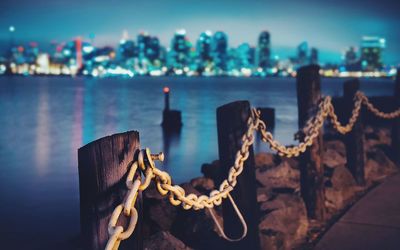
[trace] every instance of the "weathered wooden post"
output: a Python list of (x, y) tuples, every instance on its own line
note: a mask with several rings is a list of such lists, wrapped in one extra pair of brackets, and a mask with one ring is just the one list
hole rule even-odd
[(274, 130), (275, 124), (275, 110), (274, 108), (264, 107), (265, 108), (259, 107), (261, 108), (256, 108), (261, 112), (260, 115), (260, 119), (266, 123), (267, 130), (271, 130), (270, 131)]
[[(131, 131), (123, 133), (117, 134), (105, 137), (88, 144), (78, 150), (79, 185), (80, 187), (80, 214), (82, 242), (84, 249), (90, 249), (97, 250), (104, 249), (109, 237), (108, 234), (108, 225), (110, 217), (115, 207), (123, 202), (124, 197), (127, 190), (125, 184), (129, 163), (134, 159), (136, 150), (139, 149), (139, 133), (135, 131)], [(137, 199), (138, 220), (134, 234), (129, 239), (122, 241), (120, 249), (142, 249), (141, 227), (142, 219), (142, 207), (141, 192)], [(122, 225), (125, 229), (128, 224), (129, 219), (125, 218)]]
[[(250, 116), (250, 105), (248, 101), (237, 101), (222, 106), (217, 109), (218, 142), (219, 146), (219, 156), (221, 169), (220, 176), (220, 182), (228, 176), (228, 171), (234, 164), (237, 151), (241, 148), (241, 139), (243, 135), (247, 130), (247, 121)], [(256, 195), (255, 165), (253, 147), (249, 147), (249, 158), (245, 161), (243, 171), (237, 180), (237, 185), (235, 189), (231, 194), (243, 215), (248, 227), (248, 234), (244, 239), (238, 242), (229, 243), (229, 249), (259, 249), (259, 241), (258, 230), (259, 214)], [(237, 238), (242, 235), (243, 229), (239, 220), (229, 200), (223, 202), (223, 214), (224, 228), (227, 235), (233, 238)]]
[[(363, 109), (361, 109), (360, 114), (351, 132), (348, 133), (345, 137), (346, 150), (347, 158), (347, 166), (355, 179), (358, 185), (365, 185), (364, 172), (364, 161), (365, 157), (364, 148), (364, 136), (363, 113)], [(345, 82), (343, 86), (344, 100), (344, 105), (345, 109), (343, 113), (345, 122), (347, 123), (351, 116), (354, 105), (354, 97), (360, 86), (360, 83), (358, 79), (353, 79)]]
[[(395, 156), (395, 160), (398, 166), (400, 166), (400, 118), (398, 118), (394, 121), (393, 125), (394, 123), (392, 130), (392, 141), (393, 155)], [(395, 105), (396, 108), (400, 107), (400, 68), (397, 69), (397, 74), (395, 84), (395, 89), (394, 94), (396, 102)]]
[[(320, 134), (315, 140), (312, 146), (306, 150), (304, 154), (300, 156), (300, 169), (301, 193), (306, 205), (309, 218), (314, 219), (321, 220), (325, 217), (324, 194), (324, 189), (323, 176), (324, 172), (322, 163), (323, 143), (322, 130)], [(320, 77), (319, 73), (320, 67), (317, 65), (311, 65), (300, 68), (297, 72), (297, 90), (298, 112), (298, 123), (300, 130), (304, 127), (308, 119), (314, 116), (318, 110), (318, 104), (321, 99)]]

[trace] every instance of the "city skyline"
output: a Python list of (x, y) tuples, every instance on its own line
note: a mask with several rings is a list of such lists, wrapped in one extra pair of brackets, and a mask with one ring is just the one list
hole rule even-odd
[(126, 1), (118, 1), (112, 6), (102, 1), (87, 1), (80, 3), (63, 1), (51, 2), (41, 0), (33, 3), (22, 0), (12, 1), (2, 1), (0, 20), (2, 27), (0, 34), (0, 40), (9, 41), (9, 25), (15, 26), (15, 40), (27, 42), (33, 40), (43, 43), (48, 43), (51, 39), (60, 42), (67, 41), (79, 36), (88, 38), (91, 33), (95, 34), (95, 44), (115, 46), (121, 37), (122, 31), (127, 30), (133, 39), (139, 31), (144, 30), (159, 37), (161, 45), (169, 47), (172, 36), (177, 28), (185, 28), (190, 41), (194, 44), (201, 33), (206, 30), (218, 31), (222, 30), (229, 35), (229, 47), (236, 47), (247, 41), (251, 46), (256, 46), (259, 33), (264, 30), (270, 31), (272, 54), (285, 58), (295, 55), (297, 45), (304, 41), (308, 42), (310, 46), (318, 48), (321, 62), (332, 62), (337, 63), (341, 61), (345, 51), (349, 46), (360, 47), (361, 36), (368, 35), (385, 37), (387, 41), (387, 46), (383, 55), (385, 63), (398, 65), (399, 61), (400, 42), (396, 35), (395, 29), (400, 23), (400, 19), (395, 13), (400, 4), (393, 1), (384, 0), (377, 3), (370, 1), (354, 1), (345, 4), (345, 1), (335, 1), (337, 6), (332, 8), (333, 2), (321, 4), (317, 1), (284, 3), (273, 1), (219, 1), (215, 3), (208, 1), (196, 1), (184, 2), (175, 0), (166, 2), (135, 3)]

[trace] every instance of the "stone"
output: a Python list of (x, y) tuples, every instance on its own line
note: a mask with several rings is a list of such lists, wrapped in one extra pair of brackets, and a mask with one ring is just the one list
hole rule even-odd
[(307, 234), (308, 226), (308, 222), (305, 205), (302, 199), (298, 195), (288, 194), (279, 194), (275, 199), (265, 202), (261, 205), (261, 209), (267, 214), (262, 219), (259, 225), (261, 248), (264, 249), (291, 249), (303, 242)]
[(143, 202), (145, 213), (144, 212), (145, 222), (145, 227), (147, 231), (152, 232), (156, 232), (161, 230), (164, 231), (168, 231), (170, 230), (175, 219), (177, 215), (177, 208), (171, 205), (167, 197), (164, 197), (159, 194), (153, 183), (143, 192), (144, 202)]
[(397, 167), (379, 147), (372, 147), (370, 151), (367, 152), (367, 161), (365, 165), (365, 175), (367, 182), (371, 183), (372, 182), (378, 181), (398, 171)]
[(356, 185), (354, 178), (351, 173), (346, 167), (342, 166), (341, 166), (334, 169), (333, 174), (331, 178), (332, 187), (339, 190), (340, 189), (346, 188), (348, 187), (352, 187)]
[(153, 235), (148, 239), (144, 241), (143, 246), (144, 250), (189, 250), (192, 248), (187, 247), (184, 243), (175, 237), (169, 232), (165, 231), (161, 231)]
[(266, 167), (269, 168), (273, 166), (274, 165), (275, 157), (273, 154), (269, 153), (262, 152), (255, 155), (255, 164), (256, 168), (262, 167)]
[(260, 168), (256, 169), (256, 179), (262, 186), (270, 188), (274, 188), (278, 189), (282, 188), (299, 189), (300, 183), (300, 174), (299, 170), (292, 168), (287, 161), (282, 161), (279, 165), (265, 170)]
[(334, 168), (332, 176), (330, 180), (331, 186), (325, 189), (325, 206), (333, 213), (345, 207), (348, 202), (352, 200), (357, 190), (356, 187), (356, 183), (351, 173), (347, 168), (343, 166), (338, 167)]
[(325, 151), (322, 158), (322, 161), (324, 165), (330, 168), (334, 168), (338, 166), (343, 166), (347, 163), (345, 146), (341, 141), (337, 140), (334, 140), (336, 141), (331, 141), (325, 142), (324, 147), (325, 147)]
[(271, 199), (272, 197), (272, 190), (270, 188), (262, 187), (261, 188), (257, 188), (257, 202), (260, 203), (265, 202)]
[(330, 212), (334, 213), (339, 210), (340, 210), (345, 207), (348, 202), (354, 197), (356, 191), (355, 187), (345, 187), (340, 189), (330, 188), (326, 188), (325, 191), (325, 205), (328, 209), (332, 210)]
[(215, 187), (214, 182), (212, 179), (204, 177), (199, 177), (191, 180), (190, 183), (196, 190), (202, 193), (208, 193), (214, 189)]
[(217, 181), (219, 177), (220, 165), (218, 160), (217, 160), (215, 161), (214, 161), (210, 164), (207, 163), (202, 165), (201, 168), (201, 172), (203, 173), (204, 177), (209, 178), (215, 181)]

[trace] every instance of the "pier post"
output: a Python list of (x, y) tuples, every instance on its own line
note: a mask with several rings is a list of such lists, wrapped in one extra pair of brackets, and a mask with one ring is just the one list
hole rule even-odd
[[(392, 142), (393, 154), (395, 158), (396, 163), (400, 166), (400, 118), (396, 118), (393, 124), (392, 133)], [(394, 94), (395, 104), (396, 110), (400, 105), (400, 68), (397, 69), (397, 74), (395, 82), (395, 87)]]
[(275, 127), (275, 110), (274, 108), (264, 107), (265, 108), (259, 107), (261, 108), (256, 108), (261, 112), (260, 115), (260, 119), (266, 123), (266, 126), (267, 130), (273, 131)]
[[(127, 172), (131, 162), (135, 156), (135, 152), (139, 147), (139, 133), (135, 131), (130, 131), (123, 133), (117, 134), (105, 137), (90, 143), (84, 146), (78, 150), (78, 158), (80, 201), (80, 211), (81, 233), (83, 249), (99, 250), (104, 249), (109, 238), (108, 231), (108, 222), (115, 207), (123, 202), (127, 189), (125, 184)], [(135, 231), (131, 237), (121, 243), (120, 249), (143, 249), (141, 230), (142, 232), (142, 202), (141, 191), (138, 195), (136, 206), (138, 211), (138, 220)], [(124, 229), (129, 224), (129, 219), (122, 216), (124, 220), (118, 219), (122, 221)]]
[[(250, 116), (250, 105), (248, 101), (237, 101), (222, 106), (217, 109), (217, 118), (218, 140), (220, 165), (221, 169), (219, 182), (228, 177), (229, 170), (234, 164), (237, 151), (241, 148), (243, 134), (247, 131), (247, 121)], [(248, 234), (244, 239), (238, 242), (227, 243), (227, 249), (259, 249), (259, 239), (258, 232), (259, 214), (256, 195), (255, 165), (253, 147), (250, 145), (248, 158), (244, 163), (244, 167), (243, 171), (237, 180), (237, 185), (231, 194), (237, 205), (243, 215), (248, 227)], [(223, 201), (223, 217), (225, 233), (228, 237), (237, 238), (241, 236), (243, 228), (229, 200)]]
[[(301, 194), (305, 202), (309, 219), (323, 220), (325, 217), (324, 194), (324, 186), (323, 179), (324, 171), (322, 162), (323, 144), (322, 130), (320, 134), (315, 140), (312, 146), (308, 148), (304, 154), (300, 156), (300, 174)], [(305, 125), (308, 119), (314, 116), (318, 110), (318, 103), (321, 99), (321, 94), (320, 77), (319, 73), (320, 67), (317, 65), (311, 65), (300, 68), (297, 72), (297, 90), (298, 112), (298, 121), (299, 129), (302, 129)]]
[(177, 132), (181, 129), (182, 125), (181, 111), (175, 110), (171, 110), (170, 107), (169, 99), (170, 95), (170, 90), (168, 87), (164, 87), (163, 91), (164, 93), (164, 98), (165, 106), (163, 112), (163, 117), (162, 124), (161, 124), (165, 132), (169, 133), (170, 132)]
[[(346, 135), (344, 141), (345, 141), (347, 158), (347, 166), (352, 174), (358, 185), (365, 185), (364, 172), (364, 158), (365, 160), (364, 143), (365, 139), (364, 139), (363, 110), (364, 109), (360, 109), (360, 114), (351, 132)], [(344, 115), (344, 121), (347, 123), (352, 114), (352, 112), (354, 105), (354, 97), (360, 86), (360, 83), (358, 79), (353, 79), (345, 82), (343, 86), (344, 100), (344, 105), (345, 109), (343, 113)]]

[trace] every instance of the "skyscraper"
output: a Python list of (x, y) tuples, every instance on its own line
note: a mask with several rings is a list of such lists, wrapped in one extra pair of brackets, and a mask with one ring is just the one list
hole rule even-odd
[(265, 69), (271, 66), (270, 58), (271, 54), (270, 34), (268, 31), (264, 31), (260, 33), (258, 40), (258, 66), (263, 69)]
[(382, 56), (382, 52), (386, 45), (386, 41), (384, 38), (376, 37), (368, 37), (364, 36), (366, 37), (362, 37), (361, 46), (361, 65), (363, 70), (370, 71), (379, 70), (381, 69), (383, 65)]
[(297, 58), (299, 66), (302, 66), (306, 64), (307, 63), (308, 51), (308, 43), (306, 42), (302, 42), (297, 48)]
[(354, 47), (350, 47), (345, 53), (345, 66), (348, 71), (356, 71), (360, 69), (359, 65), (360, 67), (359, 61), (357, 57), (356, 50)]
[(171, 66), (174, 68), (181, 69), (188, 65), (189, 61), (189, 54), (191, 46), (191, 44), (188, 39), (186, 35), (186, 31), (182, 29), (183, 30), (177, 30), (175, 33), (173, 38), (171, 42), (171, 49), (170, 54), (171, 60), (169, 61), (173, 64)]
[(318, 56), (318, 51), (317, 49), (313, 47), (312, 49), (311, 47), (310, 60), (310, 64), (317, 64), (319, 63)]
[(214, 34), (212, 44), (213, 57), (216, 69), (216, 71), (221, 72), (225, 72), (227, 69), (228, 53), (228, 39), (227, 35), (223, 32), (219, 31)]
[(212, 59), (212, 35), (211, 31), (207, 31), (201, 33), (197, 42), (196, 48), (198, 55), (199, 58), (201, 62), (208, 61)]

